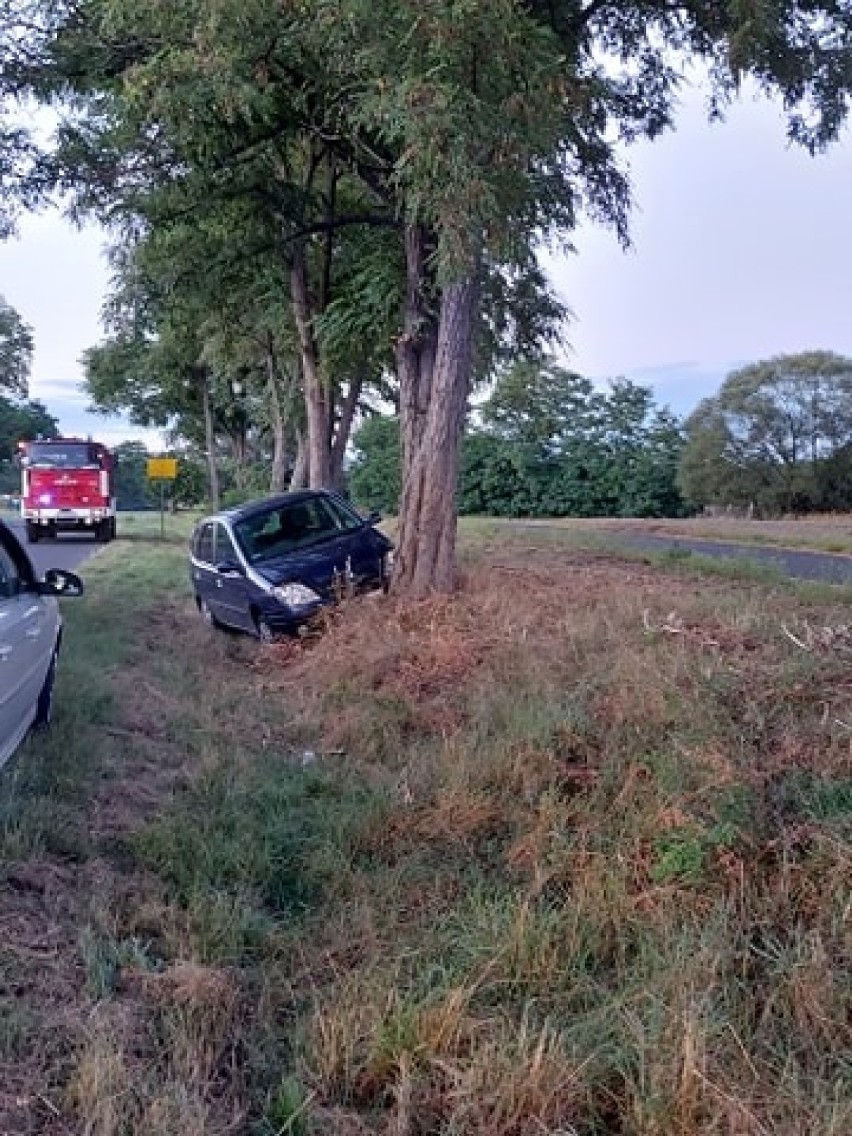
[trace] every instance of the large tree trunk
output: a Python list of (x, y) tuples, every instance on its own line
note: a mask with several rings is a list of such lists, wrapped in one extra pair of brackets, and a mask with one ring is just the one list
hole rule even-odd
[(404, 452), (404, 483), (394, 589), (420, 599), (432, 592), (451, 592), (455, 585), (455, 552), (457, 517), (456, 497), (460, 443), (470, 384), (479, 289), (475, 269), (444, 287), (433, 364), (428, 384), (423, 351), (419, 353), (418, 366), (401, 375)]
[(412, 464), (422, 439), (430, 399), (437, 338), (437, 322), (427, 296), (428, 273), (427, 264), (429, 235), (422, 225), (409, 225), (405, 233), (406, 277), (406, 292), (402, 335), (397, 343), (397, 363), (402, 441), (402, 485), (406, 486)]
[(331, 456), (332, 488), (339, 490), (343, 488), (343, 464), (354, 421), (364, 384), (364, 374), (360, 371), (352, 377), (341, 407), (332, 444)]
[(211, 399), (209, 376), (205, 367), (196, 370), (200, 388), (205, 434), (208, 480), (208, 492), (212, 511), (218, 511), (220, 507), (220, 489), (217, 463), (216, 458), (216, 442)]
[(279, 370), (271, 334), (268, 341), (266, 353), (269, 406), (273, 437), (273, 454), (270, 481), (270, 493), (275, 494), (284, 492), (286, 485), (287, 463), (286, 428), (281, 402), (279, 387)]
[(310, 488), (323, 488), (332, 486), (331, 439), (331, 408), (329, 394), (322, 373), (318, 346), (313, 328), (312, 311), (307, 281), (307, 269), (303, 252), (299, 249), (295, 254), (291, 270), (291, 290), (294, 319), (298, 334), (303, 374), (303, 382), (307, 422), (308, 476)]
[(308, 484), (308, 447), (304, 432), (300, 430), (298, 434), (296, 455), (292, 474), (289, 489), (295, 491), (306, 488)]

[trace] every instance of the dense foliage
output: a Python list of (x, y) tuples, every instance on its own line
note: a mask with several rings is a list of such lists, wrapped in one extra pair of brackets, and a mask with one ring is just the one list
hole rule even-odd
[[(836, 138), (847, 114), (852, 74), (852, 10), (836, 0), (762, 0), (758, 3), (699, 0), (306, 0), (289, 5), (263, 0), (25, 0), (0, 0), (0, 102), (35, 97), (57, 109), (62, 119), (54, 144), (35, 161), (28, 140), (0, 128), (0, 187), (17, 179), (24, 202), (61, 191), (79, 214), (94, 214), (115, 233), (118, 306), (103, 357), (88, 357), (96, 404), (138, 407), (133, 361), (142, 355), (151, 405), (203, 436), (211, 498), (219, 497), (220, 413), (230, 407), (222, 389), (242, 368), (275, 438), (270, 487), (282, 483), (289, 449), (295, 472), (315, 486), (339, 482), (350, 425), (376, 394), (396, 400), (402, 426), (402, 504), (396, 585), (414, 594), (453, 589), (459, 447), (467, 398), (475, 379), (489, 376), (497, 363), (542, 349), (557, 331), (560, 313), (535, 256), (543, 238), (568, 240), (582, 209), (627, 235), (630, 189), (621, 146), (638, 138), (655, 138), (672, 125), (679, 83), (699, 65), (712, 87), (712, 112), (719, 114), (746, 74), (783, 101), (791, 139), (815, 150)], [(607, 508), (645, 508), (646, 487), (626, 503), (623, 476), (655, 478), (638, 464), (634, 441), (609, 459), (620, 472), (602, 496)], [(565, 486), (531, 494), (573, 509), (585, 457)]]
[(686, 440), (679, 479), (684, 495), (697, 506), (749, 506), (761, 514), (852, 509), (852, 360), (827, 352), (813, 352), (762, 361), (730, 374), (715, 397), (704, 400), (686, 423)]
[(17, 443), (22, 440), (31, 440), (39, 435), (50, 436), (57, 432), (57, 422), (41, 402), (15, 399), (0, 395), (0, 494), (15, 494), (20, 491), (21, 475), (16, 459)]
[[(150, 454), (144, 443), (135, 441), (125, 441), (116, 446), (113, 451), (116, 461), (116, 490), (117, 506), (119, 510), (144, 510), (160, 507), (160, 485), (150, 482), (147, 473), (147, 464)], [(163, 486), (165, 501), (171, 509), (186, 506), (196, 506), (204, 503), (206, 487), (203, 462), (192, 454), (182, 452), (170, 455), (178, 458), (178, 476), (176, 480)]]
[[(683, 439), (680, 424), (669, 411), (655, 407), (650, 390), (620, 379), (607, 390), (597, 390), (589, 380), (547, 362), (541, 364), (521, 363), (503, 372), (478, 414), (478, 426), (466, 434), (462, 446), (458, 506), (462, 513), (507, 516), (679, 516), (685, 509), (675, 478)], [(368, 419), (355, 436), (356, 459), (349, 478), (352, 495), (365, 506), (397, 511), (401, 492), (399, 423), (395, 418), (379, 417)]]
[(24, 321), (15, 309), (0, 296), (0, 392), (4, 391), (18, 397), (25, 397), (28, 389), (28, 382), (34, 347), (32, 330)]

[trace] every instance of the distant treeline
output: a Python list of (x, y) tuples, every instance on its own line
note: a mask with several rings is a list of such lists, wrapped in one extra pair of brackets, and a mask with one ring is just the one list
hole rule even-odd
[[(683, 440), (682, 425), (670, 411), (656, 407), (650, 390), (622, 379), (612, 383), (608, 390), (599, 390), (587, 379), (551, 363), (521, 363), (500, 376), (489, 398), (479, 407), (463, 443), (458, 504), (462, 513), (504, 516), (680, 516), (687, 507), (676, 481)], [(367, 420), (355, 436), (356, 457), (348, 479), (353, 498), (367, 507), (396, 511), (400, 492), (400, 440), (398, 419), (378, 416)]]
[[(734, 372), (685, 422), (655, 403), (650, 389), (617, 379), (605, 390), (551, 362), (516, 364), (499, 377), (490, 395), (474, 413), (463, 444), (458, 501), (460, 512), (502, 516), (684, 516), (711, 506), (745, 508), (757, 516), (824, 511), (852, 511), (852, 361), (825, 351), (769, 359)], [(400, 429), (395, 418), (377, 417), (366, 420), (355, 437), (356, 457), (348, 478), (353, 496), (365, 506), (394, 510), (399, 502)]]

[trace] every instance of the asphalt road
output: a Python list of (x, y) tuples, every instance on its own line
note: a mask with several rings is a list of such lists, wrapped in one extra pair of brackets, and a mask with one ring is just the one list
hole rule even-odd
[(77, 570), (84, 560), (101, 547), (91, 535), (63, 534), (53, 541), (44, 541), (33, 545), (27, 543), (23, 524), (15, 516), (0, 512), (0, 516), (15, 533), (28, 552), (37, 572), (41, 575), (49, 568), (62, 568), (68, 570)]
[(743, 559), (773, 567), (788, 577), (837, 584), (852, 584), (852, 556), (748, 544), (740, 544), (638, 533), (610, 533), (606, 536), (614, 543), (633, 550), (656, 552), (679, 550), (713, 558), (732, 559)]

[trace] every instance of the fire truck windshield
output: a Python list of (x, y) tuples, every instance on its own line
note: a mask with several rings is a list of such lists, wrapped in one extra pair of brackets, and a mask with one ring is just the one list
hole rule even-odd
[(100, 469), (102, 465), (96, 449), (85, 443), (42, 443), (34, 442), (27, 446), (26, 464), (30, 467), (65, 469)]

